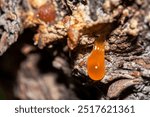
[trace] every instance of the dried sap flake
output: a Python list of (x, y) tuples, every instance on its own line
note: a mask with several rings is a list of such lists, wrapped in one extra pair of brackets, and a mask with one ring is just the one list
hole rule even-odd
[(29, 0), (29, 2), (34, 8), (38, 8), (45, 4), (48, 0)]
[(75, 28), (74, 28), (73, 24), (72, 26), (70, 26), (67, 32), (69, 39), (68, 37), (67, 43), (70, 49), (72, 50), (77, 46), (79, 38), (79, 31)]
[(87, 61), (87, 69), (89, 77), (93, 80), (100, 80), (104, 77), (105, 73), (105, 66), (104, 51), (104, 37), (102, 34), (99, 39), (95, 40), (95, 42), (94, 47)]

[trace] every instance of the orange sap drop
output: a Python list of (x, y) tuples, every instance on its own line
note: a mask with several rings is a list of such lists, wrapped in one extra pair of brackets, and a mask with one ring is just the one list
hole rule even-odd
[(105, 55), (104, 48), (105, 46), (104, 45), (105, 39), (104, 41), (104, 37), (102, 34), (99, 39), (95, 40), (94, 48), (93, 49), (87, 61), (87, 69), (89, 77), (93, 80), (100, 80), (104, 77), (105, 73), (105, 58), (104, 53)]

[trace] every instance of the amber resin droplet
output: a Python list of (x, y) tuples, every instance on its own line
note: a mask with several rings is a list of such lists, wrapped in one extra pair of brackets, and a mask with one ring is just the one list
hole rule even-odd
[(105, 61), (104, 54), (105, 56), (104, 50), (104, 46), (105, 48), (104, 43), (104, 37), (102, 34), (99, 39), (95, 40), (94, 48), (93, 49), (87, 61), (87, 69), (89, 77), (93, 80), (100, 80), (104, 77), (105, 73)]
[(47, 3), (43, 5), (38, 9), (38, 16), (39, 18), (47, 23), (47, 22), (51, 23), (54, 22), (54, 21), (56, 17), (56, 13), (54, 5), (51, 3)]

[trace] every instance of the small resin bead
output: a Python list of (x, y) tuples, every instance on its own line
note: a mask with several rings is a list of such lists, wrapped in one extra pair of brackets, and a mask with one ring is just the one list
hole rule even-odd
[(87, 61), (87, 69), (89, 77), (93, 80), (100, 80), (104, 77), (105, 73), (105, 63), (104, 50), (104, 46), (105, 48), (104, 43), (104, 37), (102, 34), (99, 39), (95, 40), (94, 48), (93, 49)]
[(56, 13), (54, 5), (51, 3), (47, 3), (43, 5), (38, 9), (38, 17), (42, 20), (47, 23), (51, 23), (54, 22), (54, 21), (56, 17)]

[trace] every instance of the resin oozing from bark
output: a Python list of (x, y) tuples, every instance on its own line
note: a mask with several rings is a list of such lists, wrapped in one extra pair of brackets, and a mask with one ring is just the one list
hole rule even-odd
[(43, 5), (38, 9), (38, 17), (42, 20), (47, 23), (51, 23), (54, 22), (54, 21), (56, 17), (56, 13), (54, 5), (51, 3), (47, 3)]
[(104, 40), (104, 35), (101, 35), (96, 41), (95, 39), (94, 47), (89, 57), (88, 56), (87, 65), (87, 69), (89, 77), (93, 80), (100, 80), (104, 77), (105, 73), (105, 59), (104, 54), (105, 56), (104, 49), (105, 45), (104, 47), (105, 38)]

